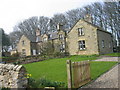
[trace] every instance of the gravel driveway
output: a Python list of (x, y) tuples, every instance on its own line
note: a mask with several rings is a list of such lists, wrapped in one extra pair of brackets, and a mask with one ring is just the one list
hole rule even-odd
[[(119, 88), (117, 87), (120, 86), (119, 84), (118, 86), (118, 81), (120, 82), (120, 80), (118, 80), (118, 79), (118, 75), (120, 77), (118, 74), (119, 71), (120, 73), (120, 64), (117, 65), (110, 70), (104, 74), (102, 75), (94, 81), (91, 83), (81, 88)], [(103, 57), (102, 59), (94, 60), (97, 61), (118, 61), (118, 57)]]

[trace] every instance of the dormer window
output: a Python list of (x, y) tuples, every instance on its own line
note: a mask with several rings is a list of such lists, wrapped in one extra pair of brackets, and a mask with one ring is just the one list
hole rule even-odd
[(59, 35), (59, 40), (63, 40), (64, 38), (62, 34)]
[(83, 28), (78, 28), (78, 36), (83, 36), (84, 34)]
[(48, 38), (52, 38), (52, 34), (50, 34), (49, 33)]
[(22, 44), (23, 45), (25, 45), (25, 41), (23, 39)]

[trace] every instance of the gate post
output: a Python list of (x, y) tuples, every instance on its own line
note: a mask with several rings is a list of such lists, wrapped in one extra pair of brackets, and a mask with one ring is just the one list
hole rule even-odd
[(67, 74), (68, 84), (68, 88), (71, 89), (72, 87), (72, 73), (71, 64), (71, 60), (67, 60)]

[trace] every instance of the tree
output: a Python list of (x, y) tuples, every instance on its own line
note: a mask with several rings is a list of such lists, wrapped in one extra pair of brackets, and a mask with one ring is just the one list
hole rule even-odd
[(17, 44), (18, 43), (20, 38), (23, 34), (22, 32), (18, 31), (14, 31), (9, 34), (11, 44), (11, 48), (14, 49), (16, 48)]
[(52, 43), (48, 41), (49, 42), (43, 42), (41, 46), (39, 48), (41, 52), (41, 55), (45, 55), (49, 56), (54, 53), (54, 49)]
[(0, 32), (2, 36), (2, 41), (1, 39), (2, 43), (2, 52), (8, 52), (10, 44), (11, 44), (10, 41), (10, 39), (8, 35), (6, 34), (5, 33), (3, 29), (0, 29)]
[(65, 16), (66, 15), (59, 13), (61, 14), (55, 14), (51, 19), (51, 23), (50, 27), (54, 27), (51, 29), (56, 30), (57, 30), (57, 24), (62, 24), (64, 29), (67, 27), (67, 20)]
[(67, 27), (70, 28), (81, 18), (83, 18), (82, 11), (83, 13), (83, 9), (75, 9), (71, 10), (65, 13), (67, 14), (65, 15), (67, 20)]
[(71, 29), (76, 22), (80, 19), (83, 18), (84, 20), (84, 17), (88, 14), (90, 14), (92, 18), (92, 24), (96, 25), (103, 28), (105, 30), (111, 32), (116, 39), (120, 42), (119, 30), (120, 26), (119, 20), (120, 14), (119, 7), (119, 3), (117, 0), (116, 2), (112, 2), (94, 3), (90, 5), (88, 5), (82, 8), (79, 8), (68, 11), (65, 13), (56, 14), (51, 18), (46, 17), (42, 16), (39, 17), (35, 16), (27, 19), (21, 22), (17, 25), (14, 28), (15, 31), (19, 31), (22, 33), (20, 34), (30, 35), (31, 37), (35, 37), (35, 32), (38, 27), (41, 31), (41, 33), (47, 33), (48, 31), (52, 31), (57, 30), (57, 27), (56, 27), (58, 23), (59, 23), (64, 25), (64, 29), (66, 28)]

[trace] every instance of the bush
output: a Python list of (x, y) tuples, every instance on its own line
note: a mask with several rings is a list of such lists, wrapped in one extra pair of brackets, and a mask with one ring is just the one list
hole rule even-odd
[(29, 86), (27, 87), (32, 88), (38, 88), (51, 87), (57, 87), (55, 88), (60, 87), (64, 87), (65, 85), (66, 84), (62, 82), (52, 81), (51, 81), (45, 78), (41, 78), (37, 80), (35, 80), (31, 78), (28, 79), (28, 84)]
[(37, 88), (38, 87), (36, 83), (35, 79), (31, 78), (28, 78), (28, 88)]
[(20, 61), (17, 61), (15, 62), (12, 63), (16, 65), (20, 64)]
[(10, 56), (15, 57), (20, 57), (20, 53), (19, 54), (18, 52), (13, 54)]
[(45, 78), (39, 78), (41, 79), (37, 80), (38, 87), (63, 87), (64, 85), (64, 83), (62, 82), (52, 81), (48, 80)]
[(55, 52), (54, 55), (54, 57), (59, 57), (60, 56), (60, 52)]
[(2, 87), (4, 88), (0, 88), (0, 90), (10, 90), (10, 88), (6, 88)]
[(70, 55), (69, 52), (61, 52), (63, 53), (59, 52), (55, 52), (54, 55), (54, 57), (65, 57)]

